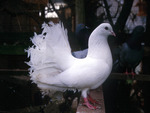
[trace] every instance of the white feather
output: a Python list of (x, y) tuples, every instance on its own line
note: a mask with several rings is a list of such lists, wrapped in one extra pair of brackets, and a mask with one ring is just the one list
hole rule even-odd
[[(68, 41), (67, 30), (65, 30), (63, 25), (61, 23), (55, 24), (51, 22), (47, 24), (45, 22), (42, 26), (43, 30), (41, 34), (37, 35), (36, 33), (34, 36), (31, 40), (33, 44), (33, 46), (28, 49), (28, 55), (30, 58), (30, 62), (29, 60), (28, 64), (31, 68), (30, 69), (30, 73), (31, 79), (44, 92), (43, 94), (49, 95), (56, 91), (64, 91), (68, 89), (73, 90), (77, 89), (82, 91), (82, 96), (85, 97), (87, 96), (87, 91), (91, 89), (94, 89), (98, 87), (106, 80), (110, 73), (112, 68), (112, 59), (110, 50), (108, 45), (107, 40), (108, 35), (110, 35), (112, 31), (112, 27), (108, 24), (106, 23), (102, 24), (95, 29), (92, 33), (89, 39), (89, 45), (87, 57), (82, 59), (78, 59), (72, 56), (71, 51), (71, 49)], [(106, 26), (109, 29), (105, 29)]]

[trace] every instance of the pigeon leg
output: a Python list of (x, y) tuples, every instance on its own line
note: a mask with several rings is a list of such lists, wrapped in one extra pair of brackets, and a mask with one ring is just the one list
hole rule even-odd
[(128, 70), (129, 69), (126, 69), (125, 74), (128, 75), (129, 75)]
[(88, 99), (92, 104), (96, 104), (100, 105), (102, 103), (100, 101), (94, 100), (88, 93)]
[(135, 73), (132, 68), (131, 74), (133, 79), (135, 77)]
[(97, 107), (90, 104), (88, 100), (88, 98), (84, 98), (84, 103), (82, 104), (86, 106), (90, 109), (97, 109)]
[(97, 109), (97, 107), (90, 104), (87, 97), (87, 92), (88, 94), (89, 89), (86, 89), (82, 90), (82, 97), (83, 95), (84, 103), (81, 105), (84, 105), (88, 107), (90, 109)]

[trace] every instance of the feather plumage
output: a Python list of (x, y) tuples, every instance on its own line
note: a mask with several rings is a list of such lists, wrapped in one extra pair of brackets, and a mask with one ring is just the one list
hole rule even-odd
[(31, 80), (45, 93), (42, 94), (45, 94), (50, 95), (56, 91), (64, 91), (68, 89), (70, 90), (74, 90), (78, 89), (82, 92), (82, 96), (85, 98), (87, 97), (87, 93), (90, 89), (94, 89), (100, 86), (106, 79), (109, 75), (111, 71), (112, 67), (112, 59), (110, 50), (107, 41), (107, 37), (113, 32), (112, 28), (108, 23), (104, 23), (100, 25), (94, 30), (90, 36), (89, 41), (89, 45), (87, 57), (82, 59), (79, 59), (72, 56), (71, 49), (68, 40), (67, 31), (66, 31), (61, 23), (55, 24), (50, 22), (49, 24), (44, 24), (43, 27), (43, 31), (40, 35), (35, 34), (35, 36), (31, 39), (33, 44), (33, 46), (28, 49), (28, 56), (30, 57), (30, 61), (27, 63), (31, 66), (30, 71)]

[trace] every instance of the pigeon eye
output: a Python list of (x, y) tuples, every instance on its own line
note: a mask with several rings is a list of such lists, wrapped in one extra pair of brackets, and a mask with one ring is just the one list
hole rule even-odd
[(105, 30), (108, 30), (108, 27), (105, 27)]

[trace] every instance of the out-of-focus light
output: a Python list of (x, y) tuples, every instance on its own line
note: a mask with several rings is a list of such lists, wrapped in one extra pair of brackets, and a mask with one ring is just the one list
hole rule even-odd
[(49, 12), (45, 14), (45, 18), (58, 18), (58, 16), (56, 12), (55, 11), (53, 12)]
[[(45, 12), (44, 10), (45, 14), (45, 18), (58, 18), (58, 16), (56, 12), (52, 9), (52, 6), (49, 2), (45, 8)], [(58, 10), (62, 7), (64, 7), (68, 5), (62, 1), (64, 0), (52, 0), (52, 1), (54, 4), (55, 9)], [(40, 17), (42, 15), (40, 11), (39, 14)], [(49, 10), (50, 7), (51, 10)]]
[(42, 14), (40, 10), (39, 14), (40, 18)]

